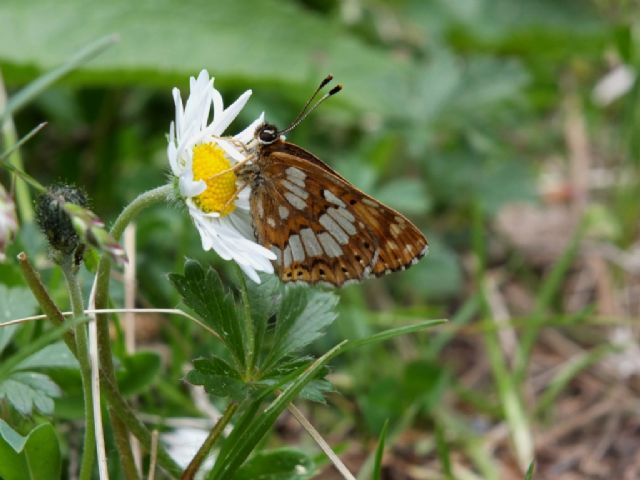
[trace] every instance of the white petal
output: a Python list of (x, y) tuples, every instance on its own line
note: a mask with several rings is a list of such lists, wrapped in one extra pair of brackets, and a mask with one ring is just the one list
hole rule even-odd
[(252, 90), (247, 90), (231, 105), (226, 109), (224, 111), (220, 118), (216, 120), (215, 124), (216, 126), (216, 132), (213, 132), (217, 135), (221, 135), (226, 129), (235, 119), (242, 109), (246, 104), (252, 93)]
[(234, 162), (240, 162), (246, 160), (246, 155), (239, 150), (233, 143), (227, 140), (223, 139), (216, 139), (216, 143), (220, 146), (225, 153), (227, 157), (230, 157)]
[(207, 187), (206, 183), (202, 180), (194, 181), (190, 173), (188, 174), (183, 174), (179, 179), (179, 188), (180, 192), (183, 197), (190, 198), (199, 195), (205, 191)]
[(234, 137), (243, 143), (246, 144), (250, 143), (254, 138), (257, 127), (264, 123), (264, 112), (262, 112), (259, 117), (255, 120), (248, 126), (242, 131), (236, 135)]

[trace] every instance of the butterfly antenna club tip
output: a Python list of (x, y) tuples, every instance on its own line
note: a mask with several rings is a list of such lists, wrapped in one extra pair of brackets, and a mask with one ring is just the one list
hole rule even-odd
[(343, 88), (344, 87), (340, 84), (339, 84), (334, 87), (328, 92), (328, 96), (331, 96), (336, 94), (342, 90)]
[(322, 81), (319, 86), (318, 89), (319, 90), (321, 89), (334, 79), (332, 74), (328, 74)]

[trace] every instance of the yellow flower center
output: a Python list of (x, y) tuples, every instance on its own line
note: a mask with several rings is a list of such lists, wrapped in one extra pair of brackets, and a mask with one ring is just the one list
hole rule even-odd
[(234, 198), (236, 192), (236, 174), (232, 171), (228, 171), (222, 174), (219, 173), (231, 169), (231, 163), (225, 156), (223, 151), (219, 146), (212, 144), (199, 144), (193, 148), (193, 180), (204, 180), (207, 186), (205, 191), (193, 198), (196, 205), (205, 213), (218, 212), (222, 216), (226, 216), (236, 209)]

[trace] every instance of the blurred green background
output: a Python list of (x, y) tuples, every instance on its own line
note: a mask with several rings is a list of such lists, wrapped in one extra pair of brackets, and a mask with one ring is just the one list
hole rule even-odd
[[(408, 271), (341, 290), (341, 316), (316, 354), (332, 342), (427, 318), (448, 317), (453, 321), (437, 330), (353, 353), (333, 365), (336, 389), (327, 406), (306, 406), (309, 417), (356, 472), (368, 460), (386, 418), (390, 423), (383, 478), (521, 478), (534, 452), (540, 478), (638, 478), (639, 415), (630, 406), (639, 393), (640, 354), (636, 343), (640, 287), (637, 128), (640, 12), (635, 2), (622, 0), (329, 0), (168, 1), (1, 0), (0, 5), (0, 69), (9, 96), (27, 82), (64, 62), (90, 42), (117, 33), (119, 42), (37, 98), (14, 118), (19, 135), (45, 120), (49, 125), (20, 151), (27, 171), (45, 185), (63, 179), (86, 187), (96, 213), (109, 222), (136, 194), (167, 182), (166, 134), (174, 114), (170, 88), (178, 86), (186, 99), (188, 77), (207, 67), (228, 104), (249, 87), (254, 95), (230, 132), (236, 132), (264, 110), (267, 120), (282, 127), (292, 120), (319, 80), (331, 72), (345, 90), (318, 109), (287, 138), (318, 155), (363, 190), (408, 215), (426, 233), (432, 247), (428, 257)], [(182, 380), (185, 362), (214, 348), (187, 320), (155, 318), (141, 322), (141, 347), (158, 352), (136, 390), (141, 410), (164, 418), (200, 415)], [(181, 270), (184, 258), (192, 256), (226, 271), (230, 267), (201, 249), (199, 238), (186, 215), (176, 208), (154, 208), (137, 221), (138, 306), (171, 307), (178, 301), (165, 273)], [(0, 281), (12, 287), (22, 282), (12, 258), (22, 249), (38, 260), (44, 276), (62, 304), (66, 297), (59, 274), (47, 263), (44, 242), (25, 224), (0, 269)], [(268, 444), (293, 444), (317, 452), (294, 421), (285, 417)], [(318, 478), (339, 478), (318, 455)], [(74, 409), (62, 399), (57, 407), (63, 417)], [(118, 302), (123, 288), (116, 277), (113, 288)]]

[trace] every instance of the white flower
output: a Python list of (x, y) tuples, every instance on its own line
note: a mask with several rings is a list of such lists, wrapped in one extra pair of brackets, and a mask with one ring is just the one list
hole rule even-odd
[(4, 261), (6, 257), (5, 252), (6, 247), (17, 230), (18, 226), (14, 202), (1, 184), (0, 186), (0, 261)]
[(245, 160), (247, 155), (244, 147), (252, 141), (255, 130), (263, 121), (263, 114), (240, 133), (232, 137), (221, 138), (225, 130), (237, 116), (251, 95), (251, 91), (246, 91), (225, 110), (221, 94), (215, 89), (207, 71), (203, 69), (197, 79), (191, 77), (189, 97), (184, 106), (178, 88), (173, 89), (176, 114), (175, 122), (171, 123), (169, 136), (168, 157), (173, 175), (178, 179), (179, 194), (186, 204), (189, 212), (199, 232), (204, 250), (214, 249), (222, 259), (235, 261), (248, 276), (256, 282), (260, 281), (257, 271), (273, 273), (272, 260), (277, 259), (274, 253), (255, 242), (249, 211), (250, 188), (239, 184), (235, 174), (230, 168), (238, 162)]

